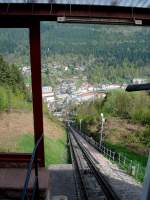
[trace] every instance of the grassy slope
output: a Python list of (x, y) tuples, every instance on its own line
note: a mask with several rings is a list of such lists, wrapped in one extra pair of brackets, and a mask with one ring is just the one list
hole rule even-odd
[[(15, 152), (32, 152), (34, 146), (33, 131), (33, 122), (32, 117), (33, 117), (31, 112), (13, 112), (8, 114), (6, 113), (1, 113), (0, 118), (0, 122), (1, 126), (0, 131), (0, 151), (3, 152), (8, 152), (6, 151)], [(56, 121), (57, 120), (53, 121), (46, 116), (44, 116), (44, 132), (45, 136), (44, 140), (45, 144), (45, 157), (46, 167), (50, 164), (67, 163), (67, 147), (66, 143), (67, 143), (66, 133), (64, 128), (62, 124)]]
[(130, 123), (126, 120), (117, 118), (109, 117), (106, 123), (107, 128), (105, 130), (105, 141), (108, 147), (120, 153), (121, 153), (127, 157), (132, 160), (137, 161), (143, 166), (146, 166), (147, 162), (148, 154), (148, 148), (145, 147), (139, 143), (135, 141), (133, 144), (130, 140), (130, 137), (138, 131), (142, 131), (144, 128), (144, 126), (137, 124)]
[[(64, 135), (64, 137), (57, 139), (52, 139), (47, 136), (46, 135), (44, 139), (45, 147), (45, 163), (47, 167), (50, 164), (54, 164), (67, 163), (67, 154), (66, 139), (66, 135)], [(16, 150), (20, 152), (30, 152), (32, 151), (34, 146), (33, 137), (29, 132), (28, 134), (22, 135), (19, 139), (17, 143), (17, 147)]]
[(119, 153), (120, 153), (128, 158), (128, 159), (139, 162), (143, 167), (145, 167), (147, 163), (148, 155), (141, 155), (137, 153), (136, 153), (133, 151), (129, 149), (125, 146), (121, 145), (123, 144), (119, 144), (115, 143), (117, 144), (112, 144), (108, 142), (106, 142), (106, 146), (111, 149)]

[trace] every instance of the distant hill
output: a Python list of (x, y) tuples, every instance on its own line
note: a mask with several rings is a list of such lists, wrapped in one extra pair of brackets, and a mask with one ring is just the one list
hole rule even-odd
[[(48, 58), (57, 55), (66, 56), (62, 63), (66, 64), (68, 59), (72, 58), (77, 57), (74, 64), (83, 63), (84, 60), (90, 63), (87, 68), (88, 73), (85, 72), (91, 82), (99, 82), (94, 78), (90, 78), (89, 73), (92, 75), (97, 72), (95, 72), (95, 65), (101, 66), (104, 72), (106, 67), (110, 69), (104, 74), (102, 79), (106, 80), (115, 81), (115, 76), (117, 76), (117, 72), (114, 72), (113, 78), (106, 75), (113, 69), (121, 67), (124, 68), (126, 63), (130, 69), (132, 64), (134, 64), (133, 68), (136, 68), (135, 72), (136, 76), (140, 76), (145, 77), (149, 76), (148, 71), (149, 66), (150, 62), (150, 46), (149, 41), (150, 29), (147, 27), (141, 27), (102, 25), (94, 25), (60, 24), (52, 22), (42, 22), (41, 26), (42, 56), (44, 64), (48, 62)], [(9, 62), (17, 62), (27, 64), (29, 63), (29, 55), (28, 34), (28, 30), (21, 30), (17, 31), (12, 29), (0, 29), (0, 51), (2, 55), (4, 55)], [(124, 73), (121, 77), (120, 76), (121, 73), (118, 75), (122, 81), (130, 79), (132, 77), (125, 77)], [(147, 67), (142, 69), (142, 73), (138, 71), (142, 68), (140, 67)]]

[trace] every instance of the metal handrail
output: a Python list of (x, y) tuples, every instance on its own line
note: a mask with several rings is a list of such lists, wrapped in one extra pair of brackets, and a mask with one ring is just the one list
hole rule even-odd
[(30, 162), (29, 163), (27, 170), (26, 178), (25, 181), (24, 186), (21, 197), (21, 200), (24, 200), (29, 199), (28, 192), (28, 187), (30, 179), (33, 166), (34, 163), (35, 173), (35, 178), (33, 187), (32, 200), (38, 200), (39, 198), (39, 190), (38, 175), (38, 165), (37, 154), (37, 150), (41, 141), (42, 141), (43, 137), (43, 135), (42, 135), (37, 142), (33, 150)]

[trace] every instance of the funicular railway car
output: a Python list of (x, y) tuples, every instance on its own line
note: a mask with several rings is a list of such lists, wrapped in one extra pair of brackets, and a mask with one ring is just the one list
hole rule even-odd
[[(0, 28), (29, 28), (30, 50), (32, 84), (33, 104), (34, 128), (35, 147), (32, 154), (5, 153), (0, 153), (0, 167), (6, 169), (7, 167), (7, 179), (9, 179), (9, 184), (2, 179), (0, 181), (0, 198), (2, 199), (6, 197), (11, 200), (12, 196), (12, 191), (15, 190), (14, 184), (16, 184), (15, 179), (19, 181), (20, 178), (16, 176), (23, 177), (19, 186), (21, 185), (18, 196), (13, 197), (17, 199), (26, 199), (28, 195), (28, 184), (33, 166), (35, 169), (35, 182), (33, 192), (34, 194), (33, 199), (40, 199), (41, 186), (43, 182), (44, 189), (47, 189), (44, 182), (46, 182), (47, 176), (45, 168), (43, 130), (42, 94), (41, 85), (41, 56), (40, 33), (40, 21), (56, 21), (66, 23), (86, 23), (109, 24), (148, 26), (150, 25), (150, 9), (149, 11), (150, 1), (140, 0), (128, 1), (120, 0), (90, 0), (92, 1), (86, 0), (0, 0)], [(150, 199), (149, 192), (150, 181), (147, 178), (147, 185), (143, 195), (143, 200)], [(29, 162), (30, 164), (27, 172), (27, 176), (24, 176), (25, 170), (20, 169), (24, 164), (25, 168)], [(10, 167), (15, 165), (18, 171), (13, 174), (14, 172)], [(40, 167), (38, 169), (38, 163)], [(2, 177), (0, 173), (0, 178)]]

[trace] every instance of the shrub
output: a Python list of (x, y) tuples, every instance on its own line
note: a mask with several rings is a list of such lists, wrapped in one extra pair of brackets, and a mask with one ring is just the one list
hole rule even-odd
[(104, 104), (103, 110), (111, 115), (130, 119), (134, 122), (139, 122), (143, 124), (150, 124), (150, 96), (145, 92), (127, 93), (128, 92), (117, 90), (119, 91), (115, 91), (108, 94), (107, 99)]
[(12, 92), (12, 89), (8, 88), (8, 85), (7, 87), (1, 86), (0, 87), (0, 111), (10, 111), (12, 109), (24, 109), (31, 110), (32, 108), (32, 104), (26, 101), (25, 94), (19, 90), (16, 90), (16, 93)]
[(141, 140), (142, 140), (142, 143), (148, 147), (150, 147), (150, 126), (148, 126), (148, 128), (147, 126), (143, 132)]
[(133, 97), (133, 105), (129, 113), (130, 116), (133, 121), (142, 123), (143, 124), (150, 124), (150, 97), (147, 93), (143, 92), (138, 92), (140, 93), (132, 93), (134, 94)]
[(107, 100), (104, 105), (104, 111), (109, 113), (115, 116), (118, 116), (128, 118), (129, 116), (129, 110), (131, 109), (132, 105), (132, 96), (124, 91), (118, 90), (116, 91), (114, 91), (108, 94)]
[(0, 111), (2, 111), (6, 109), (7, 107), (8, 109), (8, 95), (7, 91), (4, 87), (0, 86)]

